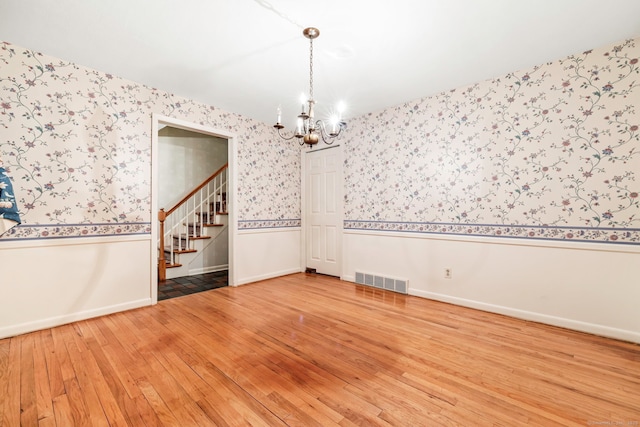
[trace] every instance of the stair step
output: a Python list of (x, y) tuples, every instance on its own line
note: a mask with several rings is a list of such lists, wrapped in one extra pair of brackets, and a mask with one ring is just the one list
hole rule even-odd
[[(224, 216), (228, 215), (228, 211), (219, 211), (211, 214), (205, 213), (197, 213), (197, 214), (202, 220), (199, 222), (195, 224), (197, 225), (204, 224), (208, 223), (209, 219), (215, 219), (215, 215)], [(189, 223), (190, 226), (194, 223)]]
[(186, 234), (182, 234), (180, 235), (174, 235), (173, 237), (174, 241), (177, 240), (186, 240), (187, 238), (188, 237), (189, 240), (200, 239), (208, 239), (212, 237), (210, 236), (197, 235), (189, 234), (188, 236)]
[(220, 227), (224, 226), (224, 224), (203, 224), (204, 227)]
[[(173, 253), (176, 254), (193, 253), (198, 251), (195, 249), (175, 249), (174, 248)], [(166, 247), (168, 248), (165, 248), (165, 252), (171, 252), (170, 248)]]
[(183, 265), (181, 264), (171, 264), (167, 263), (166, 268), (175, 268), (180, 267)]
[[(196, 240), (209, 239), (212, 237), (210, 236), (206, 236), (202, 235), (198, 236), (190, 235), (188, 237), (189, 240)], [(178, 236), (174, 236), (174, 241), (180, 240), (182, 241), (186, 241), (187, 239), (187, 237), (183, 235), (179, 237)]]

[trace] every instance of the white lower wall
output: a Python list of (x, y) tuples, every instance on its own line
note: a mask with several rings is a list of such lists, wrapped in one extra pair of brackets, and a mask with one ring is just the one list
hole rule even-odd
[(149, 236), (97, 239), (61, 239), (53, 241), (10, 242), (4, 243), (0, 247), (0, 338), (6, 337), (97, 316), (151, 304), (151, 271), (150, 248), (151, 240)]
[[(410, 294), (596, 334), (640, 343), (640, 316), (637, 308), (640, 297), (640, 248), (598, 244), (571, 244), (547, 243), (520, 245), (516, 242), (497, 239), (467, 240), (425, 237), (406, 233), (376, 233), (346, 232), (344, 238), (343, 279), (354, 281), (356, 271), (390, 277), (408, 279)], [(444, 279), (444, 268), (451, 268), (452, 279)]]
[[(434, 238), (408, 234), (347, 232), (344, 236), (343, 279), (354, 281), (355, 271), (408, 280), (410, 294), (611, 337), (640, 343), (640, 317), (636, 308), (640, 297), (640, 249), (596, 244), (534, 244), (521, 245), (488, 239), (468, 240)], [(152, 280), (151, 239), (145, 236), (125, 239), (73, 239), (50, 242), (8, 242), (0, 246), (0, 338), (151, 304)], [(234, 286), (301, 271), (300, 228), (240, 231), (235, 237)], [(452, 269), (452, 279), (444, 279), (444, 268)]]
[[(151, 258), (152, 251), (152, 239), (148, 236), (129, 237), (41, 240), (22, 242), (4, 242), (0, 247), (0, 339), (71, 322), (152, 304), (157, 285), (155, 276), (156, 260)], [(301, 271), (300, 250), (300, 228), (284, 229), (252, 230), (239, 232), (235, 238), (233, 285), (239, 285)]]
[(234, 285), (240, 285), (283, 275), (301, 272), (300, 228), (278, 228), (274, 229), (244, 230), (239, 232), (235, 238), (234, 265)]

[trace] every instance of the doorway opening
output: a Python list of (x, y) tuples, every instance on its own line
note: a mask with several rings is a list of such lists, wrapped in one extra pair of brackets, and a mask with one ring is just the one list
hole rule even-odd
[(232, 283), (232, 254), (234, 230), (233, 193), (233, 137), (223, 132), (170, 118), (154, 117), (152, 152), (153, 178), (152, 198), (153, 210), (158, 216), (152, 220), (152, 237), (154, 273), (151, 293), (153, 302), (226, 286)]

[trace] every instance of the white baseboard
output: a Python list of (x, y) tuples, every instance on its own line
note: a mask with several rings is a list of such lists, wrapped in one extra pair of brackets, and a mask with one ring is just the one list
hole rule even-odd
[(228, 264), (223, 264), (225, 265), (213, 266), (202, 268), (189, 270), (189, 276), (193, 275), (204, 274), (228, 270), (229, 268)]
[(616, 339), (632, 342), (640, 344), (640, 334), (635, 332), (564, 318), (502, 306), (435, 293), (409, 288), (409, 294), (430, 299), (485, 311), (509, 316), (520, 319), (532, 321), (573, 330)]
[(141, 307), (153, 305), (151, 298), (147, 298), (139, 300), (126, 303), (113, 305), (96, 309), (78, 312), (65, 315), (48, 318), (21, 324), (8, 326), (0, 329), (0, 339), (6, 338), (40, 330), (54, 327), (78, 321), (105, 315)]
[(299, 273), (303, 271), (298, 268), (292, 268), (294, 269), (283, 270), (275, 272), (268, 273), (263, 275), (254, 276), (240, 279), (233, 284), (233, 286), (237, 286), (255, 282), (283, 276), (296, 273)]

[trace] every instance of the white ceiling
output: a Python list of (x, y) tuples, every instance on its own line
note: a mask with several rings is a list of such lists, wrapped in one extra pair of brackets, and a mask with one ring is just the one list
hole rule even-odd
[(314, 90), (320, 116), (341, 99), (347, 103), (346, 117), (354, 117), (400, 103), (491, 78), (640, 35), (640, 0), (346, 0), (68, 0), (0, 0), (0, 40), (35, 50), (269, 123), (275, 122), (277, 106), (282, 105), (284, 124), (291, 125), (299, 109), (299, 94), (308, 91), (309, 41), (302, 36), (303, 27), (316, 26), (322, 35), (314, 41)]

